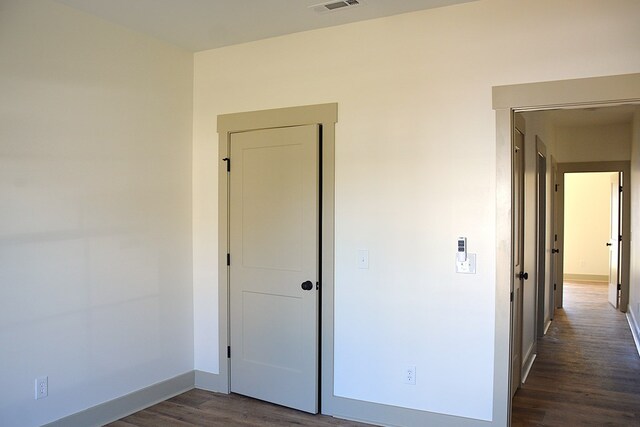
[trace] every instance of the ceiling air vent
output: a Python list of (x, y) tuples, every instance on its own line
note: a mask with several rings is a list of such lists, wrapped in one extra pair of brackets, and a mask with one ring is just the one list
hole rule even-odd
[(308, 7), (319, 13), (327, 13), (336, 11), (348, 9), (357, 6), (361, 6), (364, 0), (340, 0), (338, 1), (334, 0), (332, 1), (314, 5)]

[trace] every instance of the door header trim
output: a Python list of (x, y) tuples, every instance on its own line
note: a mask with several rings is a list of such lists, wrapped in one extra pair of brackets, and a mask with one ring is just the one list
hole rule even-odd
[(337, 123), (338, 119), (338, 103), (329, 103), (327, 104), (320, 104), (297, 107), (292, 107), (237, 113), (219, 115), (217, 122), (218, 133), (222, 134), (261, 129), (285, 127), (300, 125), (323, 123)]
[(640, 99), (640, 73), (621, 75), (564, 80), (512, 85), (498, 86), (493, 87), (492, 95), (493, 101), (493, 110), (516, 108), (520, 110), (538, 110), (561, 105), (565, 106), (569, 103), (576, 105), (592, 105), (602, 103), (612, 104), (632, 102)]

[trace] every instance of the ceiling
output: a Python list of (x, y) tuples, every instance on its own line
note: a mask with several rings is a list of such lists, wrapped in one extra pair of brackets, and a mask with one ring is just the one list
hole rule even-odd
[(339, 1), (307, 0), (53, 0), (60, 3), (156, 38), (191, 51), (200, 51), (277, 36), (409, 12), (469, 2), (474, 0), (359, 0), (360, 6), (347, 7), (324, 13), (319, 13), (309, 6)]
[(550, 120), (555, 126), (570, 127), (593, 126), (599, 126), (621, 124), (628, 124), (632, 122), (635, 111), (640, 109), (640, 105), (633, 105), (629, 104), (625, 105), (584, 108), (547, 110), (536, 112), (542, 114), (544, 118)]

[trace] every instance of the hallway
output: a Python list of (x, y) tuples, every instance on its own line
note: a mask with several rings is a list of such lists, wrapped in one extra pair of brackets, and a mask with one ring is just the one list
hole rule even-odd
[(640, 426), (640, 359), (625, 315), (614, 309), (607, 301), (607, 284), (564, 283), (564, 308), (556, 310), (554, 319), (547, 334), (538, 341), (538, 354), (527, 381), (513, 398), (512, 426)]

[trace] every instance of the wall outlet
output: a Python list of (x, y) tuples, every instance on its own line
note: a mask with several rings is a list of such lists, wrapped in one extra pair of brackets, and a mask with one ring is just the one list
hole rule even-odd
[(405, 384), (416, 385), (416, 366), (412, 365), (408, 365), (405, 369), (403, 375), (403, 379)]
[(49, 377), (46, 376), (42, 377), (36, 378), (35, 383), (35, 399), (37, 400), (45, 398), (48, 396), (48, 378)]

